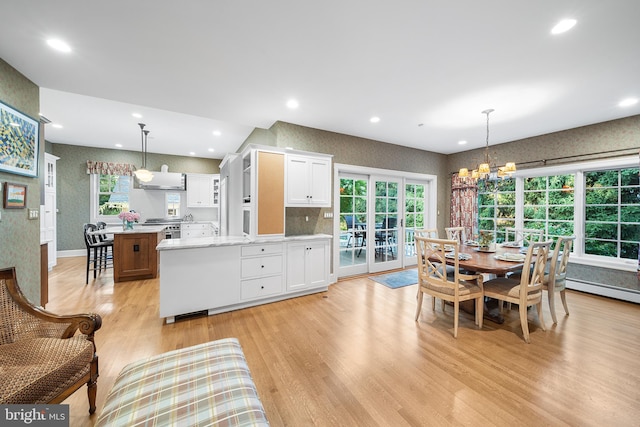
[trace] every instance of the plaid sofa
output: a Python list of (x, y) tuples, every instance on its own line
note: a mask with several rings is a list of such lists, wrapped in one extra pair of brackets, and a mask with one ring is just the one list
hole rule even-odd
[(227, 338), (165, 353), (135, 362), (126, 366), (119, 375), (107, 397), (101, 414), (95, 426), (131, 426), (135, 425), (154, 426), (269, 426), (268, 421), (254, 384), (240, 344), (236, 338)]

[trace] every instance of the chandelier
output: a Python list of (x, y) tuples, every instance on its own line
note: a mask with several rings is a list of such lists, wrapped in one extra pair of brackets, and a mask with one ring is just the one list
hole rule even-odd
[(494, 161), (491, 160), (489, 154), (489, 114), (495, 110), (493, 109), (488, 109), (481, 112), (486, 115), (486, 144), (484, 156), (484, 162), (480, 164), (470, 172), (468, 168), (461, 168), (459, 171), (459, 177), (464, 178), (470, 177), (475, 180), (488, 178), (494, 172), (498, 178), (504, 178), (508, 176), (510, 177), (516, 170), (516, 166), (514, 162), (508, 162), (503, 166), (497, 167)]
[(142, 157), (142, 161), (141, 168), (137, 169), (134, 174), (139, 181), (143, 182), (147, 182), (151, 181), (153, 177), (153, 173), (146, 169), (147, 145), (147, 136), (150, 131), (148, 130), (144, 130), (145, 124), (143, 123), (137, 123), (140, 127), (141, 133), (141, 141), (142, 149), (141, 147)]

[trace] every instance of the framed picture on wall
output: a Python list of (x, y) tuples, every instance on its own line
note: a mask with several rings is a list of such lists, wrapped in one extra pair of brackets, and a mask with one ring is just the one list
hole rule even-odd
[(3, 206), (5, 209), (9, 209), (13, 208), (18, 209), (26, 207), (27, 187), (26, 185), (5, 182), (3, 190)]
[(33, 177), (38, 177), (39, 132), (39, 122), (5, 104), (0, 101), (0, 172), (6, 172)]

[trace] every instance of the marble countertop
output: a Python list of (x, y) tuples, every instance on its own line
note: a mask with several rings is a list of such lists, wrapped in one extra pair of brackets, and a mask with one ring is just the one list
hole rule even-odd
[(241, 236), (229, 236), (207, 237), (190, 238), (164, 239), (157, 245), (156, 249), (160, 251), (167, 250), (187, 249), (213, 247), (237, 245), (273, 243), (279, 243), (284, 242), (323, 239), (329, 239), (333, 236), (326, 234), (316, 234), (312, 235), (286, 236), (280, 238), (258, 239), (251, 239)]
[(124, 230), (122, 226), (108, 226), (104, 229), (98, 230), (89, 234), (133, 234), (152, 233), (156, 233), (160, 232), (164, 230), (166, 226), (162, 225), (154, 226), (148, 226), (134, 225), (134, 229)]

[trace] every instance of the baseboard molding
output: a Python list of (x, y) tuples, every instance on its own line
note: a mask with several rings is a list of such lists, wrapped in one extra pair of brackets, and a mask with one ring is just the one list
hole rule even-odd
[(566, 280), (566, 287), (569, 289), (576, 290), (601, 296), (603, 296), (640, 304), (640, 293), (632, 290), (626, 290), (619, 288), (615, 288), (604, 285), (579, 282), (571, 280)]
[(78, 250), (74, 250), (58, 251), (57, 253), (57, 257), (59, 258), (72, 257), (82, 256), (86, 256), (86, 249), (82, 249)]

